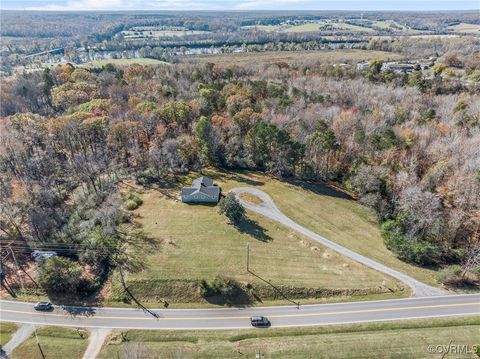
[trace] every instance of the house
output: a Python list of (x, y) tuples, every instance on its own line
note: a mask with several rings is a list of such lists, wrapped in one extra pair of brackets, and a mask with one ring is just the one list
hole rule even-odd
[(213, 184), (213, 180), (207, 177), (203, 176), (193, 180), (191, 187), (184, 187), (181, 192), (182, 202), (187, 203), (217, 203), (219, 199), (220, 195), (220, 187)]

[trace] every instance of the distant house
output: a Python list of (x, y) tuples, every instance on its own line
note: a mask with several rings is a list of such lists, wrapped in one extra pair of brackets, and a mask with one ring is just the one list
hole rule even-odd
[(390, 70), (391, 71), (398, 74), (403, 73), (409, 73), (413, 72), (415, 68), (414, 64), (392, 62), (391, 62), (389, 63), (384, 63), (382, 66), (381, 70), (384, 71)]
[(182, 202), (187, 203), (217, 203), (219, 199), (220, 195), (220, 187), (213, 184), (213, 180), (207, 177), (203, 176), (193, 180), (191, 187), (184, 187), (181, 192)]
[(52, 257), (57, 256), (57, 252), (53, 251), (48, 251), (34, 250), (32, 254), (31, 255), (37, 263), (38, 264), (43, 264), (44, 262), (45, 261)]
[(362, 63), (357, 63), (356, 67), (358, 71), (364, 71), (369, 69), (369, 62), (360, 62)]

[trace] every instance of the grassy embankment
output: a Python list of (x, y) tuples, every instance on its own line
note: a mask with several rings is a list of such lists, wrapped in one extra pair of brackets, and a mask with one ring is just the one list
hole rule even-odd
[[(418, 358), (429, 358), (440, 357), (442, 353), (433, 354), (428, 351), (428, 345), (466, 345), (471, 347), (478, 343), (478, 333), (480, 329), (480, 317), (472, 318), (440, 319), (343, 325), (319, 327), (254, 330), (208, 331), (135, 331), (115, 332), (109, 343), (104, 346), (98, 358), (124, 357), (128, 353), (148, 352), (151, 357), (220, 358), (245, 358), (254, 357), (257, 352), (265, 354), (264, 358)], [(461, 355), (449, 354), (447, 358), (465, 358)]]
[(3, 346), (10, 341), (11, 338), (17, 329), (17, 327), (14, 323), (4, 322), (0, 322), (0, 346)]
[[(88, 344), (88, 334), (85, 330), (55, 327), (47, 327), (38, 329), (37, 330), (38, 341), (45, 358), (52, 359), (78, 359), (82, 358)], [(32, 336), (15, 349), (12, 354), (12, 359), (42, 359), (42, 354), (37, 344), (36, 337)]]

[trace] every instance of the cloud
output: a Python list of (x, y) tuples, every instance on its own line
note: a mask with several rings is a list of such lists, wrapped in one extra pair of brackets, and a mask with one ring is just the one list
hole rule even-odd
[(315, 8), (321, 10), (323, 3), (315, 0), (252, 0), (247, 0), (237, 4), (233, 9), (240, 10), (247, 10), (278, 9), (311, 9)]
[(221, 9), (221, 7), (212, 6), (217, 2), (213, 1), (202, 1), (162, 0), (79, 0), (69, 0), (59, 3), (52, 3), (47, 1), (44, 5), (41, 5), (26, 7), (27, 10), (65, 11), (84, 11), (107, 10), (180, 10)]
[[(317, 0), (22, 0), (4, 0), (2, 5), (3, 9), (12, 9), (70, 11), (121, 10), (365, 10), (445, 10), (478, 9), (479, 2), (475, 0), (405, 0), (401, 1), (395, 0), (339, 0), (335, 1)], [(28, 6), (34, 2), (36, 6)]]

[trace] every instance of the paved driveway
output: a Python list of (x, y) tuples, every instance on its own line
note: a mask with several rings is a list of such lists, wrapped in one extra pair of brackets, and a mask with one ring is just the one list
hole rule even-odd
[[(247, 187), (239, 187), (231, 190), (245, 208), (279, 222), (288, 227), (341, 254), (365, 265), (376, 270), (389, 275), (399, 280), (409, 286), (413, 291), (415, 296), (419, 297), (434, 296), (445, 294), (443, 290), (425, 284), (407, 275), (355, 252), (323, 237), (298, 224), (285, 215), (278, 209), (270, 196), (263, 191), (255, 188)], [(263, 202), (257, 205), (243, 200), (239, 195), (243, 192), (249, 193), (260, 198)]]

